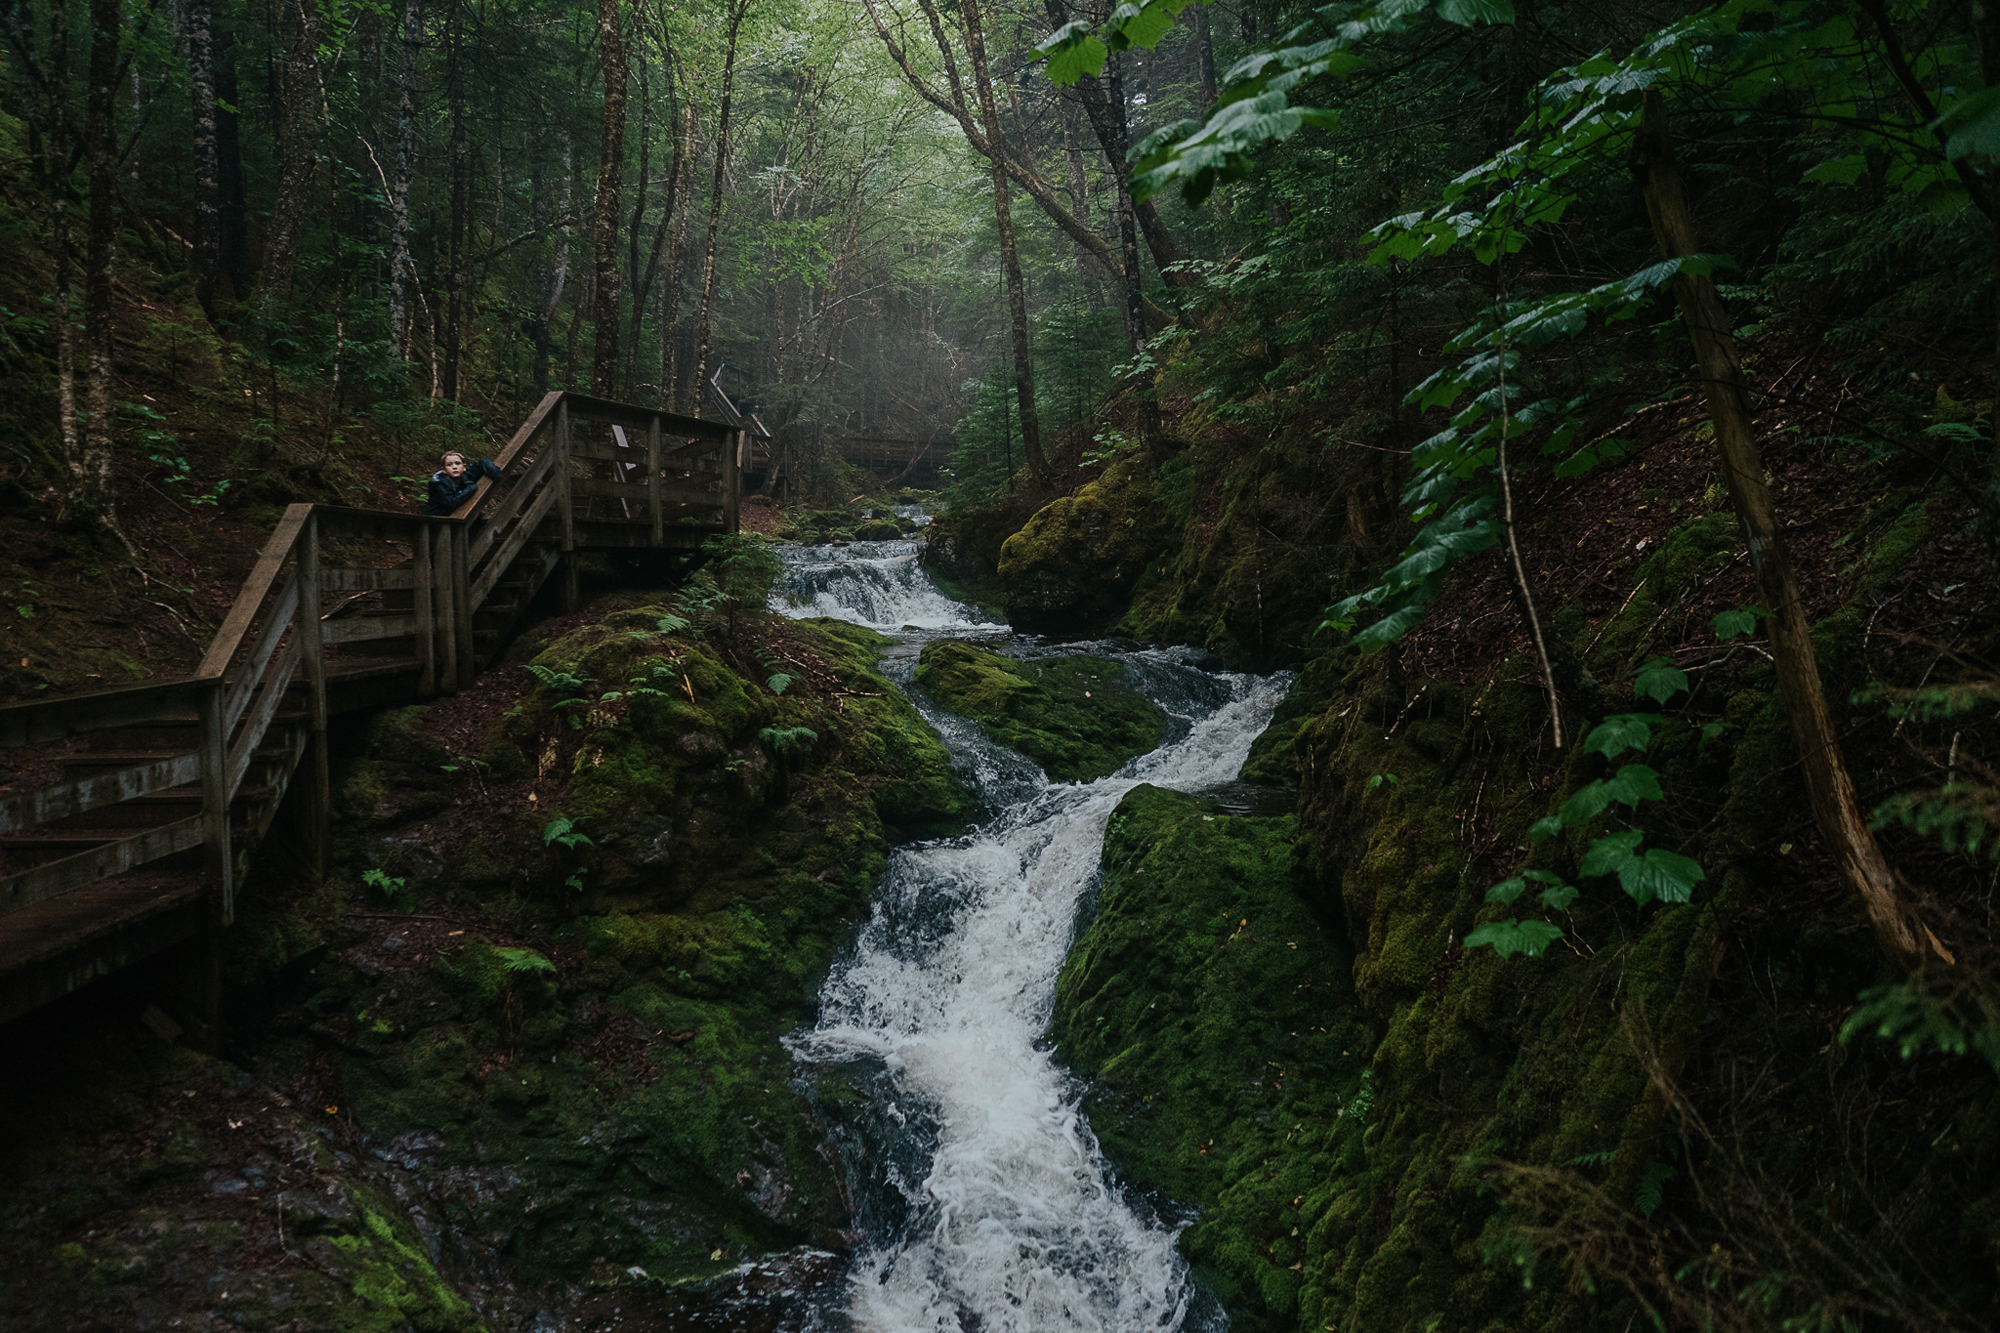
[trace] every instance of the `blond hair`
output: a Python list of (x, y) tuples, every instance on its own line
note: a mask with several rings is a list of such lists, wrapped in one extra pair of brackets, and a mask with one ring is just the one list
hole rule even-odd
[(462, 452), (454, 449), (446, 451), (441, 457), (441, 462), (447, 462), (454, 457), (458, 458), (463, 462), (468, 461)]

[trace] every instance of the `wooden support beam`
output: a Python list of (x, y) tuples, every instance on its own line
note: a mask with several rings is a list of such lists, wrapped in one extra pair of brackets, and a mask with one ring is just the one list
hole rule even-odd
[[(301, 827), (305, 863), (316, 880), (323, 880), (331, 863), (329, 758), (327, 748), (327, 701), (321, 615), (321, 572), (319, 566), (319, 525), (316, 518), (303, 525), (297, 547), (298, 619), (299, 662), (309, 691), (309, 737), (302, 760), (304, 785)], [(411, 617), (394, 617), (399, 623)]]
[(227, 767), (226, 703), (223, 685), (219, 681), (201, 697), (198, 750), (203, 805), (199, 821), (199, 842), (204, 850), (204, 870), (213, 910), (220, 919), (233, 919), (233, 862), (228, 825), (231, 788)]
[(433, 548), (438, 524), (423, 524), (415, 533), (414, 586), (414, 630), (419, 668), (418, 696), (430, 699), (437, 691), (436, 637), (435, 633)]
[(656, 412), (649, 422), (647, 436), (647, 459), (646, 478), (648, 490), (648, 512), (651, 523), (651, 537), (654, 545), (661, 545), (663, 538), (662, 492), (662, 437), (660, 416)]

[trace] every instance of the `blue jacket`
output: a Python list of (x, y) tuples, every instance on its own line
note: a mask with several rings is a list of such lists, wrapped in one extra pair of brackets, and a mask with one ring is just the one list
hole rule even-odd
[(482, 477), (500, 480), (503, 472), (490, 460), (482, 458), (468, 464), (466, 471), (455, 480), (442, 470), (435, 472), (429, 482), (427, 502), (421, 512), (428, 516), (449, 516), (472, 495)]

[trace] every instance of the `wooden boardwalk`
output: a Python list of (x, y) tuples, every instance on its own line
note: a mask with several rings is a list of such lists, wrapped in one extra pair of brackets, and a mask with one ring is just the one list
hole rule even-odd
[(283, 850), (320, 875), (329, 862), (327, 720), (344, 712), (426, 699), (465, 688), (500, 652), (533, 597), (553, 577), (569, 610), (577, 603), (575, 552), (600, 548), (694, 550), (710, 535), (736, 531), (747, 438), (737, 427), (560, 392), (548, 394), (496, 460), (502, 469), (447, 519), (301, 503), (289, 507), (192, 676), (0, 707), (0, 747), (31, 750), (49, 780), (0, 800), (0, 1022), (178, 945), (197, 1041), (218, 1040), (215, 932), (234, 923), (237, 887), (252, 851), (284, 814)]

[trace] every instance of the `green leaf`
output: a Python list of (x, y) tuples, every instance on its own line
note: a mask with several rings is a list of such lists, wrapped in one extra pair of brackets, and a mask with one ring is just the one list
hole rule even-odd
[(1485, 895), (1485, 901), (1505, 904), (1510, 904), (1524, 892), (1527, 886), (1527, 880), (1521, 876), (1515, 876), (1497, 883), (1488, 889)]
[(1719, 640), (1725, 641), (1735, 636), (1754, 633), (1758, 616), (1763, 613), (1754, 608), (1739, 608), (1721, 612), (1711, 618), (1711, 623)]
[(1564, 936), (1562, 929), (1546, 922), (1530, 920), (1526, 921), (1507, 920), (1485, 924), (1468, 933), (1463, 942), (1466, 948), (1491, 947), (1504, 959), (1518, 953), (1538, 958), (1550, 944)]
[(1089, 24), (1072, 20), (1035, 48), (1036, 53), (1047, 58), (1049, 78), (1060, 86), (1069, 86), (1087, 75), (1094, 76), (1101, 72), (1109, 51), (1103, 41), (1092, 32)]
[(1613, 714), (1587, 734), (1583, 747), (1584, 753), (1597, 753), (1613, 758), (1628, 750), (1643, 750), (1649, 745), (1651, 728), (1664, 720), (1659, 714)]
[(1624, 804), (1629, 808), (1636, 809), (1641, 800), (1662, 800), (1664, 794), (1659, 782), (1659, 774), (1648, 766), (1637, 764), (1624, 765), (1612, 778), (1604, 780), (1603, 784), (1610, 798)]
[(1474, 26), (1480, 24), (1511, 24), (1515, 22), (1515, 14), (1511, 0), (1439, 0), (1436, 11), (1439, 17), (1449, 22), (1465, 26)]
[(1638, 669), (1634, 678), (1634, 697), (1646, 697), (1664, 705), (1674, 695), (1689, 691), (1688, 675), (1677, 668), (1665, 656), (1654, 656)]
[(1573, 886), (1563, 883), (1558, 883), (1543, 890), (1539, 897), (1542, 904), (1548, 909), (1558, 911), (1566, 910), (1579, 895), (1580, 891)]
[(494, 951), (504, 967), (510, 972), (527, 974), (538, 973), (553, 973), (556, 969), (553, 963), (544, 956), (531, 949), (508, 947), (499, 947)]
[(1671, 903), (1683, 903), (1691, 900), (1694, 885), (1706, 878), (1700, 866), (1691, 859), (1663, 849), (1650, 849), (1642, 856), (1637, 853), (1644, 835), (1638, 830), (1600, 836), (1587, 851), (1578, 869), (1584, 876), (1616, 875), (1624, 891), (1641, 905), (1656, 899)]
[(1954, 161), (1967, 157), (2000, 158), (2000, 83), (1960, 99), (1944, 112), (1936, 126), (1950, 133), (1946, 143), (1946, 156)]
[(1868, 170), (1865, 155), (1857, 153), (1842, 156), (1822, 163), (1803, 173), (1802, 179), (1811, 182), (1846, 186), (1854, 184)]
[(1561, 833), (1563, 826), (1563, 819), (1558, 815), (1550, 815), (1536, 821), (1529, 830), (1532, 843), (1537, 845)]
[(774, 694), (782, 695), (787, 687), (794, 682), (795, 677), (784, 673), (774, 673), (767, 680), (767, 685)]

